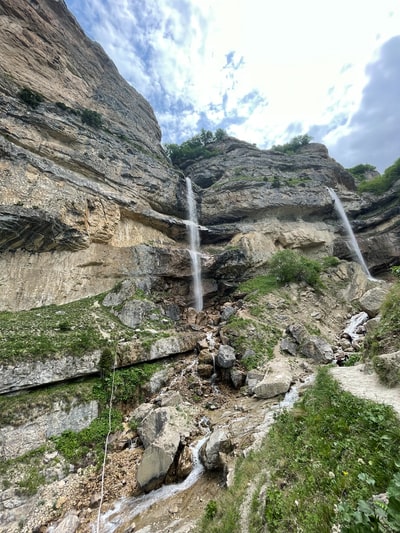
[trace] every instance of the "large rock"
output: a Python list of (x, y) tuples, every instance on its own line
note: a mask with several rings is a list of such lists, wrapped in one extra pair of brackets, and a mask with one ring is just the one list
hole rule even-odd
[(216, 359), (217, 364), (220, 368), (227, 369), (232, 367), (236, 361), (235, 351), (233, 347), (228, 345), (220, 345)]
[(315, 363), (323, 363), (321, 364), (332, 362), (334, 358), (333, 350), (330, 344), (322, 338), (317, 336), (310, 336), (306, 341), (301, 344), (299, 353), (305, 357), (312, 359)]
[(175, 405), (174, 407), (167, 407), (157, 408), (149, 412), (143, 419), (138, 429), (138, 432), (145, 449), (142, 459), (137, 471), (137, 480), (141, 488), (146, 492), (158, 487), (163, 483), (169, 471), (176, 459), (180, 446), (181, 440), (189, 435), (191, 422), (188, 414), (183, 411), (182, 406), (178, 409)]
[(400, 351), (391, 353), (378, 355), (374, 359), (374, 367), (381, 381), (390, 387), (393, 387), (400, 384)]
[(367, 313), (370, 318), (373, 318), (377, 316), (379, 312), (383, 302), (388, 292), (387, 288), (383, 286), (379, 286), (373, 288), (369, 290), (359, 299), (359, 303), (362, 310)]
[(274, 397), (278, 395), (286, 393), (289, 389), (292, 381), (292, 374), (288, 362), (282, 358), (278, 360), (272, 360), (268, 365), (268, 369), (263, 378), (254, 388), (254, 394), (257, 398), (261, 398), (265, 399)]
[(67, 380), (71, 378), (75, 378), (98, 373), (101, 354), (100, 350), (95, 351), (87, 353), (80, 357), (69, 355), (60, 355), (56, 357), (40, 360), (26, 360), (13, 364), (6, 364), (0, 365), (0, 394), (14, 392), (19, 390)]
[(210, 437), (202, 447), (200, 452), (200, 456), (205, 468), (208, 470), (220, 470), (224, 468), (225, 463), (223, 459), (223, 455), (232, 452), (232, 445), (229, 433), (224, 428), (217, 428), (212, 433)]

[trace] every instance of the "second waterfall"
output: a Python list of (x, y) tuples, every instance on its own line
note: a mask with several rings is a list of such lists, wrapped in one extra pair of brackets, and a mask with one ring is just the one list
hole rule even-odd
[(197, 215), (197, 209), (190, 178), (186, 177), (187, 196), (188, 218), (189, 240), (193, 285), (194, 307), (196, 311), (201, 311), (203, 307), (203, 299), (201, 275), (200, 241), (200, 236)]

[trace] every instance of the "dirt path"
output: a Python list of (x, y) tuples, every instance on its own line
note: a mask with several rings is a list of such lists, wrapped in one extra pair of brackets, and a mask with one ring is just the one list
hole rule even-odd
[(391, 405), (400, 417), (400, 387), (389, 388), (381, 383), (375, 373), (367, 368), (363, 363), (352, 367), (335, 367), (330, 370), (332, 375), (340, 384), (345, 390), (358, 397), (368, 399), (380, 403)]

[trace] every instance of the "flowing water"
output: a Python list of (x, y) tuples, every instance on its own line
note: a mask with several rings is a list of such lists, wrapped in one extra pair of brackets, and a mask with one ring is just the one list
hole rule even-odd
[(330, 188), (328, 188), (329, 193), (334, 202), (334, 207), (342, 222), (344, 226), (349, 239), (350, 247), (355, 257), (361, 266), (364, 272), (369, 279), (373, 279), (365, 262), (348, 218), (344, 209), (341, 201), (334, 190)]
[(197, 215), (197, 210), (192, 185), (191, 179), (186, 176), (188, 215), (189, 219), (187, 223), (189, 231), (189, 236), (190, 252), (192, 271), (193, 287), (194, 305), (195, 311), (201, 311), (203, 307), (203, 299), (201, 275), (200, 241), (200, 236)]
[[(152, 512), (154, 506), (165, 500), (162, 509), (167, 514), (168, 505), (167, 501), (180, 493), (186, 493), (192, 487), (197, 487), (203, 478), (204, 469), (199, 458), (200, 449), (208, 438), (210, 421), (206, 416), (199, 421), (199, 426), (202, 431), (207, 433), (192, 449), (194, 467), (189, 476), (181, 483), (166, 485), (152, 492), (136, 497), (124, 498), (115, 502), (112, 509), (102, 515), (101, 520), (101, 533), (112, 533), (118, 531), (127, 531), (127, 526), (132, 523), (133, 519), (146, 511)], [(242, 450), (243, 455), (247, 456), (252, 449), (257, 449), (273, 423), (277, 413), (283, 409), (290, 409), (299, 397), (298, 388), (294, 385), (285, 396), (283, 400), (263, 407), (264, 413), (259, 423), (252, 428), (253, 444), (246, 449)], [(248, 421), (249, 413), (243, 415), (243, 425)], [(203, 487), (202, 491), (198, 491), (208, 495), (207, 487)], [(233, 422), (238, 425), (241, 419), (237, 418)], [(311, 382), (313, 375), (305, 381)], [(228, 418), (233, 421), (231, 414)]]

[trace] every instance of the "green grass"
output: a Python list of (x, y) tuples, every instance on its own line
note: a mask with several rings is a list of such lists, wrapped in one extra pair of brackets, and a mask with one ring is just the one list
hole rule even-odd
[(257, 301), (259, 297), (268, 294), (278, 288), (278, 282), (275, 275), (266, 274), (264, 275), (260, 275), (245, 281), (241, 283), (238, 287), (237, 291), (246, 293), (246, 300), (251, 301)]
[[(0, 364), (17, 363), (23, 360), (40, 360), (66, 354), (74, 356), (80, 356), (86, 352), (105, 347), (122, 336), (129, 338), (133, 335), (133, 331), (121, 324), (117, 318), (101, 305), (101, 296), (84, 299), (60, 306), (52, 305), (26, 311), (0, 313)], [(102, 330), (111, 332), (112, 336), (110, 341), (106, 340), (102, 334)]]
[[(247, 486), (255, 480), (259, 489), (267, 481), (267, 488), (263, 496), (256, 492), (252, 504), (250, 532), (268, 531), (276, 533), (298, 532), (317, 533), (330, 533), (333, 525), (341, 519), (335, 512), (335, 508), (340, 505), (355, 508), (358, 500), (370, 498), (374, 494), (385, 491), (395, 471), (400, 443), (400, 428), (399, 421), (390, 407), (359, 399), (342, 390), (330, 376), (327, 368), (319, 370), (314, 386), (310, 387), (292, 410), (284, 412), (278, 416), (260, 450), (239, 462), (233, 485), (213, 507), (213, 513), (206, 512), (199, 526), (199, 532), (240, 532), (240, 507)], [(368, 484), (367, 479), (374, 479), (374, 485)]]
[(273, 350), (281, 334), (280, 330), (272, 324), (255, 319), (251, 319), (240, 317), (233, 315), (229, 320), (227, 326), (223, 329), (230, 339), (230, 343), (235, 349), (239, 357), (243, 356), (246, 350), (251, 349), (255, 354), (245, 358), (242, 363), (247, 370), (256, 368), (269, 359), (273, 358)]
[(373, 330), (367, 334), (364, 343), (364, 358), (372, 360), (376, 371), (383, 382), (392, 385), (400, 384), (400, 372), (395, 373), (390, 367), (380, 364), (379, 354), (392, 353), (400, 350), (400, 282), (396, 282), (391, 288), (384, 301), (381, 308), (381, 319)]

